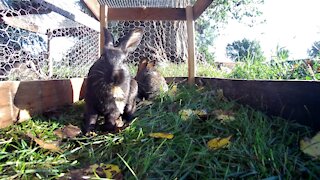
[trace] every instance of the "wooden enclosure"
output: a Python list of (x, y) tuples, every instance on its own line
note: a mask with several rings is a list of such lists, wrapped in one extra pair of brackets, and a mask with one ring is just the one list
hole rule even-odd
[[(71, 11), (55, 4), (48, 0), (35, 0), (40, 3), (44, 3), (49, 9), (66, 17), (100, 32), (100, 46), (102, 47), (104, 37), (102, 29), (107, 25), (106, 21), (121, 20), (178, 20), (187, 22), (188, 46), (188, 77), (184, 78), (167, 78), (167, 82), (186, 80), (192, 85), (196, 84), (205, 86), (215, 89), (222, 89), (226, 97), (237, 102), (249, 105), (255, 108), (263, 111), (270, 115), (280, 116), (290, 120), (294, 120), (300, 123), (314, 127), (316, 129), (320, 129), (320, 81), (282, 81), (238, 80), (196, 77), (195, 45), (194, 34), (194, 22), (214, 0), (197, 0), (193, 6), (188, 6), (184, 8), (147, 8), (143, 7), (135, 8), (108, 8), (103, 4), (99, 4), (97, 0), (83, 0), (97, 19), (92, 18), (81, 12), (75, 11)], [(58, 80), (28, 81), (8, 81), (0, 82), (0, 129), (14, 123), (22, 121), (29, 118), (28, 113), (32, 115), (46, 111), (65, 105), (71, 104), (83, 98), (86, 82), (84, 78), (72, 78), (74, 79)], [(5, 21), (13, 26), (39, 33), (44, 33), (40, 27), (34, 26), (27, 26), (23, 21), (10, 21), (8, 17), (1, 17), (0, 21)], [(103, 48), (99, 48), (101, 54)]]

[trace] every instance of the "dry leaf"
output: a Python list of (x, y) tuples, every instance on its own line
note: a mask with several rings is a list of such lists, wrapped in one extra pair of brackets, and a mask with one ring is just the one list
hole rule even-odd
[(207, 142), (207, 145), (210, 150), (214, 150), (226, 147), (227, 146), (231, 143), (230, 140), (230, 139), (232, 136), (231, 134), (231, 136), (224, 138), (216, 138), (212, 139)]
[(81, 133), (81, 129), (78, 127), (70, 124), (65, 127), (58, 129), (54, 131), (54, 134), (61, 138), (73, 138), (77, 136)]
[[(121, 172), (120, 168), (116, 165), (112, 164), (107, 164), (102, 167), (105, 174), (106, 174), (106, 178), (110, 178), (110, 179), (115, 177), (116, 176), (121, 173)], [(100, 163), (100, 167), (102, 166)]]
[(100, 163), (100, 165), (96, 164), (90, 165), (90, 166), (85, 168), (72, 170), (68, 173), (64, 175), (64, 177), (59, 178), (62, 179), (86, 179), (103, 178), (119, 180), (123, 180), (123, 176), (120, 169), (117, 165), (111, 164), (106, 164)]
[(217, 117), (216, 118), (223, 123), (233, 121), (235, 120), (234, 113), (235, 112), (229, 111), (219, 110), (215, 110), (214, 112), (213, 110), (213, 114)]
[(182, 110), (179, 111), (179, 112), (181, 119), (186, 120), (190, 118), (192, 116), (197, 116), (201, 119), (203, 119), (203, 120), (208, 118), (211, 114), (208, 113), (207, 110), (203, 109), (198, 110), (184, 109)]
[(319, 159), (320, 155), (320, 132), (318, 132), (312, 139), (306, 138), (305, 138), (302, 140), (300, 140), (300, 151), (301, 149), (304, 153), (309, 155), (315, 158)]
[(158, 138), (171, 139), (175, 136), (174, 135), (169, 133), (163, 133), (157, 132), (159, 133), (150, 133), (149, 136), (154, 138)]
[(208, 110), (202, 109), (198, 110), (194, 110), (194, 114), (196, 114), (199, 118), (205, 120), (203, 119), (207, 119), (210, 115), (207, 111)]
[(27, 136), (29, 137), (38, 144), (41, 148), (49, 150), (55, 152), (60, 152), (62, 151), (56, 144), (52, 143), (48, 143), (38, 138), (37, 138), (30, 133), (28, 133)]
[(184, 110), (180, 110), (179, 113), (182, 120), (186, 120), (190, 118), (190, 115), (191, 117), (194, 113), (193, 110), (189, 109), (182, 109)]

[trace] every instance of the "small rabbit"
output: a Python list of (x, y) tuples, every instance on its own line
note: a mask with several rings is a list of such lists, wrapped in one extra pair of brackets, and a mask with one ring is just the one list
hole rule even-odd
[(88, 133), (95, 130), (95, 125), (99, 115), (104, 116), (105, 126), (104, 125), (106, 131), (115, 131), (120, 126), (121, 128), (123, 119), (126, 122), (131, 121), (136, 108), (136, 104), (135, 99), (138, 92), (138, 86), (136, 81), (130, 77), (128, 68), (124, 61), (127, 57), (128, 53), (134, 51), (141, 41), (143, 34), (143, 28), (137, 28), (130, 32), (118, 41), (118, 42), (115, 46), (112, 34), (105, 28), (104, 30), (105, 36), (104, 52), (101, 56), (92, 66), (89, 71), (87, 81), (87, 87), (85, 97), (86, 106), (85, 117), (84, 133)]
[(156, 96), (162, 91), (164, 92), (168, 91), (168, 86), (163, 76), (159, 73), (155, 67), (155, 63), (154, 61), (150, 61), (146, 58), (144, 58), (140, 60), (137, 73), (135, 79), (137, 80), (138, 86), (138, 97), (141, 99), (145, 98), (146, 99), (152, 99)]

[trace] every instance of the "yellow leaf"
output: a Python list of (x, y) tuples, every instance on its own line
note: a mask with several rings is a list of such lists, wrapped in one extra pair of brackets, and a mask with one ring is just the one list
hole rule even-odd
[(225, 147), (231, 143), (230, 140), (230, 139), (232, 136), (231, 134), (231, 136), (224, 138), (216, 138), (212, 139), (207, 142), (207, 145), (210, 150), (215, 150), (220, 148), (224, 148)]
[(193, 110), (189, 109), (182, 109), (184, 110), (180, 110), (179, 112), (181, 119), (186, 120), (190, 118), (190, 116), (191, 116), (194, 114)]
[(121, 172), (120, 168), (116, 165), (112, 164), (106, 164), (105, 166), (104, 164), (103, 170), (106, 175), (106, 178), (114, 178), (114, 176), (121, 173)]
[(159, 133), (150, 133), (149, 136), (154, 138), (158, 138), (171, 139), (175, 136), (174, 135), (169, 133), (163, 133), (157, 132)]
[(230, 111), (218, 110), (216, 110), (212, 113), (215, 115), (217, 119), (223, 123), (233, 121), (235, 120), (234, 113)]
[(111, 164), (107, 164), (101, 163), (99, 164), (93, 164), (89, 166), (79, 169), (70, 170), (69, 172), (64, 175), (64, 178), (67, 179), (90, 179), (105, 178), (109, 179), (122, 180), (123, 178), (123, 176), (120, 169), (117, 165)]
[(301, 149), (304, 153), (309, 155), (315, 158), (319, 159), (320, 155), (320, 132), (318, 132), (312, 139), (306, 138), (300, 140), (300, 151)]
[(208, 110), (202, 109), (198, 110), (194, 110), (194, 114), (195, 114), (201, 119), (207, 119), (209, 116), (208, 112), (206, 111)]
[(28, 136), (40, 146), (41, 148), (53, 151), (54, 152), (61, 152), (61, 150), (58, 146), (53, 143), (48, 143), (38, 138), (36, 138), (36, 137), (29, 133), (26, 135)]

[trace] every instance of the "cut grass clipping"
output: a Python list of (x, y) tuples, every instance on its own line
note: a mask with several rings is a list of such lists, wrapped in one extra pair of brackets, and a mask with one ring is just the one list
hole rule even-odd
[(117, 134), (103, 134), (98, 131), (96, 136), (86, 137), (78, 134), (76, 126), (81, 127), (83, 116), (83, 101), (60, 111), (52, 112), (40, 117), (35, 117), (23, 123), (0, 130), (0, 179), (62, 179), (86, 177), (98, 178), (103, 177), (119, 179), (144, 179), (148, 178), (175, 179), (249, 178), (254, 179), (268, 178), (275, 179), (294, 179), (298, 177), (313, 179), (320, 177), (320, 163), (318, 158), (304, 154), (299, 148), (299, 141), (305, 137), (311, 137), (315, 133), (306, 127), (277, 118), (269, 118), (262, 113), (227, 100), (223, 97), (222, 92), (215, 92), (202, 88), (195, 88), (171, 86), (171, 90), (166, 94), (162, 94), (152, 103), (143, 102), (139, 104), (135, 119), (129, 127)]

